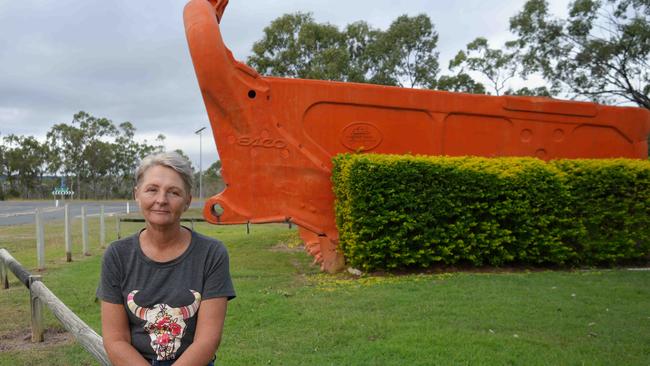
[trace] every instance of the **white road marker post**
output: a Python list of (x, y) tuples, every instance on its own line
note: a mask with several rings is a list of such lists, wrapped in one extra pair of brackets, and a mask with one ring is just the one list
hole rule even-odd
[(86, 212), (86, 207), (82, 206), (81, 210), (82, 230), (82, 239), (83, 255), (88, 256), (90, 255), (88, 247), (88, 230)]
[(105, 248), (105, 238), (106, 240), (105, 231), (105, 209), (104, 205), (101, 205), (100, 208), (100, 246), (102, 249)]
[(65, 204), (64, 209), (64, 228), (65, 244), (66, 258), (66, 262), (72, 262), (72, 251), (71, 234), (70, 209), (69, 204)]
[(36, 209), (35, 214), (36, 239), (37, 249), (37, 256), (38, 270), (41, 271), (45, 269), (45, 248), (44, 237), (43, 222), (40, 209)]

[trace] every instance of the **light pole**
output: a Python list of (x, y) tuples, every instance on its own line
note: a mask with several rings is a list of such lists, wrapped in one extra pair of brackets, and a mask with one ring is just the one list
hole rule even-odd
[(200, 146), (199, 157), (199, 201), (203, 200), (202, 179), (202, 132), (207, 127), (203, 127), (194, 132), (199, 135)]

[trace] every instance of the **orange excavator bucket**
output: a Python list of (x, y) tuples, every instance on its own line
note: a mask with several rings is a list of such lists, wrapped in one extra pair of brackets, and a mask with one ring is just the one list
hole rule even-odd
[(638, 108), (604, 106), (592, 103), (555, 100), (549, 98), (474, 95), (363, 84), (267, 77), (263, 77), (250, 67), (236, 60), (224, 44), (218, 25), (228, 0), (192, 0), (185, 6), (184, 17), (187, 40), (220, 158), (227, 189), (206, 201), (203, 213), (206, 220), (214, 224), (290, 222), (298, 225), (307, 250), (326, 271), (333, 272), (343, 268), (344, 259), (337, 249), (338, 236), (334, 215), (334, 198), (331, 181), (332, 157), (338, 153), (363, 152), (402, 154), (498, 156), (535, 156), (545, 160), (560, 158), (647, 158), (647, 137), (650, 132), (650, 111)]

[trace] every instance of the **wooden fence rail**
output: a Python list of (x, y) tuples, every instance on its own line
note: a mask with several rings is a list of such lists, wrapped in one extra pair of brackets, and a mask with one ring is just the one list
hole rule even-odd
[(8, 288), (8, 269), (12, 272), (25, 287), (29, 288), (29, 278), (32, 274), (24, 268), (18, 261), (14, 259), (6, 249), (2, 248), (0, 251), (0, 265), (2, 268), (1, 272), (3, 276), (2, 281), (4, 284), (4, 289)]
[(79, 343), (102, 365), (111, 366), (103, 346), (103, 342), (101, 337), (75, 314), (40, 281), (40, 276), (32, 276), (6, 249), (0, 248), (0, 282), (2, 282), (4, 288), (8, 288), (8, 269), (30, 290), (30, 297), (32, 324), (32, 341), (43, 341), (43, 324), (41, 310), (43, 304), (47, 305), (55, 316), (69, 332), (73, 334)]

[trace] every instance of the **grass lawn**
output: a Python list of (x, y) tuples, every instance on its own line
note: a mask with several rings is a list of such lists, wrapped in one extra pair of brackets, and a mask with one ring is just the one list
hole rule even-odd
[[(222, 343), (218, 353), (218, 365), (235, 365), (650, 365), (650, 272), (621, 270), (549, 271), (488, 273), (453, 273), (394, 276), (366, 276), (355, 278), (348, 274), (323, 275), (311, 263), (311, 259), (298, 247), (297, 232), (282, 225), (255, 225), (247, 236), (245, 226), (216, 226), (197, 224), (197, 231), (222, 239), (230, 251), (232, 273), (238, 297), (230, 303)], [(47, 269), (42, 273), (44, 283), (90, 326), (99, 331), (99, 307), (94, 298), (102, 250), (98, 246), (98, 221), (91, 218), (91, 257), (81, 257), (81, 231), (79, 221), (74, 222), (74, 262), (65, 264), (62, 223), (49, 223), (46, 227)], [(11, 289), (0, 291), (0, 365), (90, 365), (96, 362), (80, 347), (69, 340), (33, 346), (21, 338), (29, 333), (29, 292), (11, 275)], [(33, 226), (0, 227), (0, 247), (4, 247), (36, 274), (35, 235)], [(45, 309), (47, 327), (55, 334), (63, 326)], [(122, 233), (133, 233), (142, 225), (122, 223)], [(114, 218), (107, 221), (109, 241), (115, 239)], [(199, 216), (198, 209), (189, 216)]]

